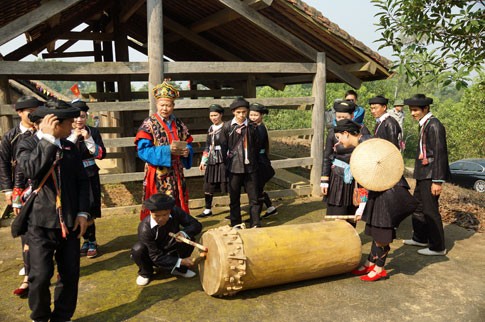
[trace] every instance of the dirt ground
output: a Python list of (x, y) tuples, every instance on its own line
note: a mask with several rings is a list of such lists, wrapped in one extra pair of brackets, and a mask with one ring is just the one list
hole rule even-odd
[[(233, 297), (223, 298), (212, 297), (205, 294), (197, 277), (190, 279), (176, 278), (161, 272), (146, 288), (135, 285), (137, 267), (129, 258), (129, 250), (136, 240), (138, 215), (120, 213), (99, 218), (97, 226), (100, 256), (94, 259), (82, 258), (78, 306), (74, 317), (75, 321), (280, 321), (457, 321), (482, 321), (485, 314), (485, 282), (482, 277), (483, 265), (485, 261), (485, 238), (483, 234), (451, 224), (445, 226), (446, 245), (450, 253), (445, 257), (429, 257), (418, 255), (415, 247), (402, 245), (401, 239), (411, 237), (410, 217), (404, 221), (398, 231), (398, 239), (393, 243), (386, 267), (391, 278), (373, 283), (366, 283), (351, 275), (347, 274), (240, 292)], [(27, 300), (15, 297), (12, 293), (22, 279), (17, 274), (22, 265), (20, 250), (20, 240), (11, 238), (9, 228), (0, 228), (0, 321), (29, 321), (29, 310)], [(307, 198), (276, 200), (279, 214), (264, 221), (265, 226), (300, 224), (321, 221), (325, 211), (320, 200)], [(216, 208), (213, 216), (202, 220), (204, 230), (227, 224), (228, 208)], [(363, 224), (359, 223), (357, 228), (363, 244), (363, 260), (369, 250), (371, 240), (362, 233)]]

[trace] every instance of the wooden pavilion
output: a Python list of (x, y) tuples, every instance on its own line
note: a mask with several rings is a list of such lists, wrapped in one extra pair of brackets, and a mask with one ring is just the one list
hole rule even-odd
[[(388, 69), (389, 61), (360, 42), (326, 18), (318, 11), (299, 0), (18, 0), (3, 0), (0, 4), (0, 46), (25, 33), (26, 44), (0, 56), (0, 136), (12, 126), (13, 104), (9, 81), (41, 80), (96, 81), (96, 93), (89, 93), (91, 111), (105, 115), (111, 122), (102, 124), (110, 126), (100, 129), (105, 133), (117, 133), (117, 138), (104, 138), (107, 147), (111, 148), (109, 157), (121, 160), (124, 173), (104, 175), (101, 182), (108, 183), (142, 180), (143, 172), (137, 172), (133, 142), (133, 136), (142, 119), (155, 110), (154, 98), (146, 92), (131, 92), (131, 81), (148, 81), (150, 89), (167, 77), (175, 81), (188, 81), (191, 89), (181, 92), (183, 98), (176, 103), (176, 113), (194, 131), (208, 129), (207, 106), (217, 102), (227, 109), (234, 96), (244, 96), (250, 101), (257, 101), (272, 108), (294, 108), (306, 106), (312, 109), (312, 128), (287, 131), (270, 131), (270, 137), (312, 135), (311, 156), (273, 161), (274, 168), (286, 168), (298, 166), (311, 166), (311, 186), (279, 192), (273, 192), (273, 196), (283, 195), (320, 194), (319, 183), (324, 142), (324, 129), (325, 87), (327, 82), (343, 82), (354, 88), (359, 88), (362, 81), (384, 79), (390, 76)], [(256, 87), (267, 85), (282, 91), (287, 84), (313, 83), (313, 97), (305, 97), (256, 99)], [(148, 62), (130, 62), (129, 47), (148, 56)], [(81, 40), (92, 42), (92, 50), (72, 51), (72, 45)], [(48, 61), (70, 57), (92, 57), (92, 62), (74, 62)], [(29, 55), (41, 53), (45, 61), (21, 61)], [(193, 168), (185, 173), (189, 176), (200, 175), (199, 171)], [(203, 142), (206, 135), (195, 135), (195, 142)]]

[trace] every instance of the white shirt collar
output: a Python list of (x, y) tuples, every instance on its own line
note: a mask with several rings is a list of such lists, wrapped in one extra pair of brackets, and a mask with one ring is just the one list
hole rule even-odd
[[(158, 224), (153, 218), (153, 216), (152, 218), (150, 214), (150, 226), (152, 229), (157, 226), (158, 226)], [(172, 218), (172, 216), (170, 213), (169, 218)]]
[(419, 125), (422, 126), (423, 126), (428, 119), (432, 116), (432, 113), (431, 112), (427, 113), (419, 122)]
[(388, 118), (390, 115), (386, 112), (377, 119), (375, 120), (381, 122)]
[(218, 125), (212, 124), (212, 127), (213, 131), (219, 130), (223, 125), (225, 123), (221, 123)]
[(26, 132), (27, 131), (31, 130), (31, 128), (29, 128), (25, 127), (22, 123), (19, 123), (19, 127), (22, 134)]
[[(238, 124), (235, 117), (234, 117), (231, 122), (231, 125)], [(248, 119), (246, 118), (244, 122), (241, 124), (244, 124), (246, 127), (248, 124)]]

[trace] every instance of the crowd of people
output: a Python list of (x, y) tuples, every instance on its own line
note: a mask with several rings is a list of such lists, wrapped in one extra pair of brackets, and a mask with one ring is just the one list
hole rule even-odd
[[(98, 127), (87, 125), (89, 105), (79, 99), (69, 103), (59, 100), (42, 102), (32, 97), (21, 97), (14, 106), (21, 120), (19, 124), (4, 135), (0, 147), (0, 188), (17, 217), (26, 220), (28, 229), (21, 236), (24, 280), (13, 294), (28, 298), (33, 321), (70, 321), (76, 307), (81, 256), (94, 259), (98, 254), (95, 219), (101, 217), (101, 187), (97, 162), (107, 155)], [(417, 252), (423, 255), (446, 255), (444, 233), (438, 206), (442, 185), (449, 177), (445, 128), (429, 110), (433, 100), (420, 93), (395, 105), (395, 109), (388, 111), (389, 100), (381, 95), (369, 100), (370, 111), (377, 122), (372, 132), (363, 125), (365, 109), (357, 104), (357, 92), (350, 90), (334, 105), (335, 117), (325, 142), (321, 185), (328, 216), (356, 215), (349, 223), (355, 227), (358, 220), (365, 221), (365, 233), (373, 238), (370, 254), (365, 262), (352, 272), (365, 281), (375, 281), (387, 276), (384, 265), (402, 215), (395, 219), (398, 212), (413, 213), (413, 236), (403, 244), (424, 247)], [(188, 205), (189, 191), (183, 171), (192, 167), (194, 155), (193, 139), (186, 125), (173, 114), (179, 93), (176, 87), (166, 81), (153, 89), (158, 110), (142, 122), (135, 139), (138, 157), (145, 162), (145, 176), (143, 182), (143, 201), (138, 230), (138, 240), (131, 250), (131, 256), (138, 267), (137, 285), (143, 286), (149, 283), (156, 268), (186, 279), (195, 276), (191, 245), (182, 243), (182, 239), (194, 241), (202, 229), (201, 223), (191, 215)], [(204, 173), (204, 187), (205, 209), (195, 217), (202, 218), (212, 216), (213, 197), (215, 193), (230, 194), (230, 226), (239, 229), (243, 227), (240, 200), (243, 186), (249, 200), (249, 228), (262, 228), (262, 218), (278, 213), (264, 187), (275, 174), (269, 158), (269, 136), (262, 118), (270, 112), (266, 106), (256, 103), (250, 104), (245, 98), (236, 98), (229, 106), (233, 118), (223, 123), (224, 108), (217, 104), (209, 105), (208, 114), (211, 123), (199, 166)], [(420, 128), (414, 175), (417, 181), (413, 197), (409, 192), (409, 186), (404, 177), (392, 188), (384, 191), (373, 191), (359, 185), (352, 176), (349, 164), (351, 153), (358, 144), (373, 137), (390, 141), (398, 150), (402, 148), (403, 105), (408, 105), (412, 117), (419, 122)], [(58, 272), (52, 311), (49, 287), (56, 263)], [(356, 190), (360, 193), (357, 202), (354, 194)], [(263, 204), (268, 209), (262, 216)]]

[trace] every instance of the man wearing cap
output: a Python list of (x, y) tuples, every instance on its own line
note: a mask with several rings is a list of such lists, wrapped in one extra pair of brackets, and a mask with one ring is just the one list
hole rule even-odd
[(249, 110), (249, 102), (242, 98), (237, 98), (229, 105), (234, 116), (232, 120), (225, 123), (223, 127), (223, 134), (227, 143), (223, 152), (227, 157), (226, 166), (228, 173), (228, 182), (230, 197), (230, 216), (231, 226), (242, 224), (240, 201), (241, 187), (244, 186), (249, 199), (250, 209), (250, 227), (261, 227), (260, 215), (260, 207), (258, 199), (258, 153), (260, 150), (260, 142), (255, 123), (250, 121), (247, 117)]
[(71, 105), (80, 109), (80, 113), (79, 117), (75, 118), (73, 124), (73, 128), (70, 135), (67, 139), (75, 144), (80, 151), (84, 168), (89, 178), (91, 193), (90, 191), (91, 206), (89, 212), (91, 216), (91, 220), (84, 236), (84, 241), (81, 247), (81, 256), (85, 256), (88, 258), (93, 258), (97, 256), (97, 248), (95, 219), (101, 217), (101, 187), (99, 173), (99, 168), (96, 164), (96, 160), (102, 160), (106, 155), (106, 150), (98, 129), (87, 125), (87, 120), (89, 107), (84, 101), (78, 100), (74, 100)]
[(444, 232), (441, 216), (439, 210), (439, 199), (442, 189), (442, 184), (450, 178), (450, 173), (448, 161), (448, 154), (445, 128), (437, 118), (433, 116), (430, 110), (430, 106), (433, 102), (432, 98), (427, 97), (423, 94), (417, 94), (412, 97), (404, 100), (404, 104), (409, 106), (411, 115), (415, 120), (419, 122), (419, 142), (416, 155), (414, 173), (416, 184), (414, 195), (418, 203), (418, 207), (412, 217), (413, 231), (412, 239), (404, 240), (404, 244), (423, 247), (428, 247), (417, 251), (423, 255), (446, 255)]
[(388, 111), (389, 114), (397, 121), (401, 128), (402, 134), (403, 132), (403, 125), (405, 116), (403, 108), (404, 104), (403, 100), (396, 100), (394, 103), (394, 108)]
[[(33, 188), (37, 188), (42, 180), (46, 179), (33, 203), (29, 216), (28, 232), (31, 269), (29, 275), (29, 306), (32, 312), (30, 317), (37, 321), (69, 321), (74, 314), (77, 301), (80, 267), (79, 250), (80, 244), (79, 239), (85, 232), (89, 215), (89, 182), (82, 164), (80, 154), (73, 143), (64, 139), (70, 135), (74, 118), (79, 116), (79, 109), (64, 103), (54, 108), (39, 108), (31, 114), (43, 119), (36, 134), (19, 143), (17, 155), (18, 166), (24, 175), (31, 180)], [(54, 294), (54, 308), (51, 312), (50, 281), (54, 272), (54, 256), (59, 275)]]
[[(194, 240), (196, 235), (201, 232), (202, 226), (197, 220), (175, 205), (175, 200), (170, 196), (157, 192), (144, 201), (144, 207), (150, 211), (150, 215), (146, 217), (139, 223), (138, 230), (138, 241), (133, 247), (131, 251), (131, 256), (139, 268), (136, 281), (137, 285), (144, 286), (148, 284), (153, 274), (153, 266), (157, 267), (169, 272), (174, 275), (190, 278), (197, 274), (188, 268), (193, 267), (193, 262), (190, 256), (193, 250), (193, 246), (178, 242), (178, 240), (169, 236), (169, 233), (177, 234), (189, 239)], [(182, 225), (183, 230), (179, 229)]]
[[(186, 212), (190, 214), (188, 205), (189, 197), (183, 170), (191, 168), (193, 152), (191, 144), (193, 139), (184, 123), (173, 115), (175, 104), (175, 99), (179, 97), (179, 92), (174, 86), (165, 81), (153, 88), (153, 94), (157, 101), (157, 112), (145, 119), (139, 129), (135, 139), (139, 158), (145, 162), (144, 194), (143, 200), (147, 199), (153, 194), (159, 192), (174, 197), (176, 204)], [(150, 214), (148, 210), (143, 207), (140, 216), (141, 220)]]
[[(11, 205), (16, 216), (19, 212), (22, 205), (20, 198), (23, 191), (26, 187), (26, 181), (16, 166), (16, 152), (18, 144), (21, 140), (27, 137), (32, 136), (35, 131), (33, 124), (28, 115), (44, 103), (31, 96), (23, 96), (18, 99), (15, 105), (15, 109), (20, 119), (20, 123), (5, 134), (0, 145), (0, 191), (4, 193), (7, 204)], [(24, 260), (23, 274), (25, 277), (20, 287), (14, 290), (14, 294), (18, 296), (25, 296), (28, 292), (28, 283), (27, 276), (29, 272), (29, 257), (27, 235), (21, 235), (23, 262)]]
[(387, 113), (387, 109), (388, 99), (384, 97), (379, 95), (370, 99), (369, 101), (371, 113), (376, 120), (376, 124), (375, 129), (373, 134), (375, 138), (379, 138), (387, 140), (394, 144), (400, 150), (400, 141), (402, 136), (402, 132), (398, 122)]

